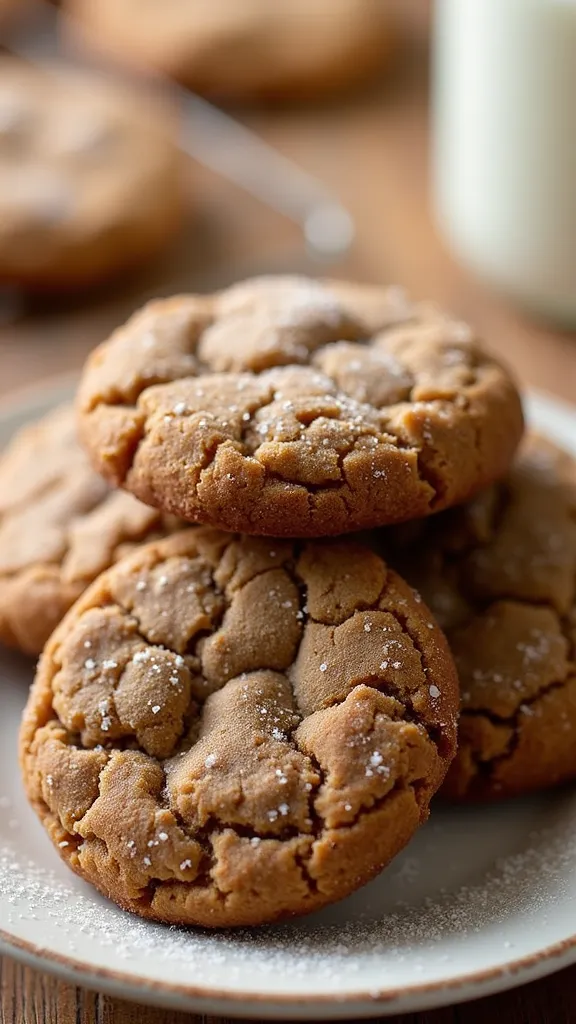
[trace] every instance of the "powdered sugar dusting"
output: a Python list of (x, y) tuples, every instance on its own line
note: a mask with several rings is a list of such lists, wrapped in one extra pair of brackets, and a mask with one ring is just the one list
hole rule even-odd
[[(397, 987), (404, 971), (421, 980), (437, 975), (450, 976), (458, 966), (459, 947), (487, 936), (495, 964), (521, 955), (509, 923), (520, 915), (534, 935), (542, 925), (544, 909), (550, 917), (568, 898), (567, 878), (571, 878), (576, 857), (576, 808), (574, 799), (564, 798), (564, 814), (556, 814), (556, 824), (529, 835), (527, 844), (477, 870), (470, 862), (474, 882), (444, 888), (435, 873), (442, 859), (449, 874), (460, 855), (454, 843), (455, 831), (463, 838), (471, 828), (477, 835), (487, 827), (478, 821), (478, 815), (496, 813), (484, 810), (457, 824), (467, 811), (440, 813), (378, 881), (334, 908), (307, 919), (275, 927), (215, 933), (162, 927), (124, 914), (60, 867), (43, 867), (43, 858), (53, 866), (54, 858), (48, 846), (32, 859), (21, 854), (13, 843), (0, 844), (0, 905), (4, 930), (37, 939), (40, 922), (45, 945), (73, 958), (81, 945), (83, 958), (140, 976), (238, 991), (256, 988), (273, 996), (275, 992), (351, 992), (365, 989), (369, 979), (377, 976), (379, 988)], [(373, 767), (380, 766), (380, 752), (374, 751), (369, 758)], [(286, 806), (280, 803), (274, 817), (284, 815)], [(248, 840), (259, 847), (265, 840)], [(0, 811), (0, 836), (4, 835)]]
[[(576, 794), (567, 789), (497, 807), (448, 809), (433, 805), (431, 820), (380, 878), (345, 901), (311, 917), (274, 927), (217, 933), (170, 928), (140, 920), (121, 911), (73, 875), (63, 866), (25, 803), (15, 769), (17, 723), (25, 695), (24, 674), (14, 673), (10, 681), (4, 668), (3, 695), (5, 713), (0, 720), (0, 828), (0, 928), (11, 937), (43, 945), (48, 951), (102, 968), (125, 972), (139, 984), (151, 979), (173, 985), (187, 984), (239, 993), (257, 991), (273, 999), (276, 993), (304, 998), (318, 994), (345, 999), (348, 993), (378, 991), (456, 977), (474, 970), (496, 967), (573, 935), (576, 894)], [(386, 767), (387, 751), (372, 744), (366, 750), (366, 766), (374, 772)], [(290, 806), (280, 797), (269, 805), (279, 822)], [(261, 852), (267, 839), (245, 839)], [(165, 834), (160, 827), (151, 839), (161, 845)], [(341, 812), (355, 813), (350, 803)], [(0, 669), (9, 664), (4, 655)], [(189, 870), (183, 859), (180, 870)]]

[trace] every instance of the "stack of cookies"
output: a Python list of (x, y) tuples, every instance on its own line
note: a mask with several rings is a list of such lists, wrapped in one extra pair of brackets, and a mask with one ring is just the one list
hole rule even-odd
[[(441, 786), (447, 798), (489, 800), (549, 785), (576, 775), (576, 671), (576, 488), (573, 462), (545, 441), (532, 439), (514, 461), (523, 431), (521, 401), (510, 376), (462, 323), (393, 289), (291, 278), (246, 281), (219, 294), (158, 300), (141, 310), (90, 356), (77, 398), (78, 447), (71, 410), (60, 410), (13, 441), (0, 472), (0, 631), (5, 641), (33, 651), (47, 638), (21, 728), (21, 763), (28, 795), (56, 848), (71, 868), (124, 908), (159, 921), (207, 926), (254, 925), (312, 911), (349, 894), (384, 868), (428, 817), (430, 800)], [(462, 690), (458, 749), (459, 672)]]

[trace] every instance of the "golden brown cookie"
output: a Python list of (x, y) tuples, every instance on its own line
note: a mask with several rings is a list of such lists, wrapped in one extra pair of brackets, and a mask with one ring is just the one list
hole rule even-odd
[(172, 521), (123, 492), (111, 492), (105, 482), (94, 473), (76, 440), (74, 412), (72, 406), (62, 406), (36, 423), (21, 430), (0, 457), (0, 642), (34, 655), (39, 653), (52, 631), (72, 604), (101, 571), (109, 566), (135, 543), (163, 534), (174, 525)]
[(197, 527), (142, 547), (102, 575), (68, 614), (45, 648), (24, 718), (21, 737), (21, 761), (28, 795), (61, 855), (74, 870), (127, 910), (164, 921), (216, 927), (257, 924), (311, 911), (347, 895), (375, 875), (402, 848), (428, 814), (428, 805), (454, 754), (458, 698), (456, 674), (445, 640), (420, 599), (375, 553), (350, 541), (322, 544), (248, 538)]
[(400, 290), (286, 277), (252, 279), (213, 296), (182, 296), (153, 302), (135, 315), (89, 357), (79, 392), (80, 433), (97, 471), (145, 501), (192, 521), (252, 534), (295, 537), (331, 535), (419, 517), (461, 501), (506, 472), (523, 430), (520, 398), (507, 372), (483, 349), (468, 327), (429, 307), (408, 302)]
[[(545, 440), (531, 437), (505, 483), (486, 491), (469, 505), (407, 528), (403, 540), (396, 531), (394, 545), (385, 545), (395, 564), (419, 588), (446, 632), (459, 671), (462, 693), (458, 752), (442, 790), (447, 797), (466, 800), (493, 799), (543, 788), (576, 776), (576, 465), (573, 459)], [(399, 555), (399, 545), (408, 543), (408, 549)]]
[(170, 118), (134, 92), (106, 83), (104, 79), (69, 71), (40, 69), (3, 57), (0, 62), (0, 281), (40, 289), (64, 289), (89, 286), (139, 264), (161, 249), (178, 228), (182, 208), (181, 159), (174, 143)]
[(67, 10), (78, 22), (87, 42), (111, 51), (124, 62), (159, 70), (202, 94), (235, 100), (288, 100), (319, 97), (366, 79), (387, 65), (394, 47), (394, 34), (389, 11), (381, 0), (293, 0), (289, 3), (276, 3), (265, 0), (215, 0), (211, 3), (193, 0), (182, 3), (159, 1), (143, 4), (137, 0), (68, 0)]

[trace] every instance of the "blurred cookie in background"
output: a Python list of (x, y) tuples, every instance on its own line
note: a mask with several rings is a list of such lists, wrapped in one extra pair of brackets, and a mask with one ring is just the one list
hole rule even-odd
[(275, 3), (268, 0), (213, 0), (209, 4), (199, 0), (150, 0), (145, 5), (138, 0), (66, 0), (67, 12), (77, 19), (86, 43), (105, 49), (129, 64), (162, 72), (205, 95), (228, 100), (287, 101), (320, 97), (364, 80), (387, 66), (394, 49), (394, 29), (385, 0), (292, 0), (288, 3)]
[(64, 405), (18, 433), (0, 457), (0, 642), (29, 654), (37, 654), (68, 609), (98, 574), (141, 541), (161, 537), (172, 529), (177, 522), (142, 504), (124, 492), (113, 492), (92, 469), (76, 441), (75, 420), (73, 405)]
[(175, 128), (168, 110), (129, 88), (111, 84), (97, 76), (57, 68), (40, 68), (5, 56), (0, 61), (0, 281), (42, 291), (85, 288), (144, 262), (163, 247), (179, 228), (183, 203), (183, 160), (175, 143)]

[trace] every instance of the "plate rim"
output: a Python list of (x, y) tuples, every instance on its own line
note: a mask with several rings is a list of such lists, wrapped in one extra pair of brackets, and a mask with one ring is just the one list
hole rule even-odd
[[(378, 993), (373, 990), (336, 995), (312, 994), (301, 996), (255, 992), (236, 992), (142, 978), (129, 972), (113, 970), (50, 951), (33, 943), (11, 936), (0, 928), (0, 956), (7, 955), (20, 962), (77, 984), (83, 981), (90, 987), (139, 1002), (145, 1002), (150, 997), (156, 1005), (169, 1006), (183, 1010), (218, 1013), (230, 1014), (231, 1009), (236, 1017), (251, 1017), (254, 1009), (267, 1019), (289, 1019), (287, 1012), (315, 1010), (313, 1016), (299, 1014), (297, 1019), (335, 1019), (351, 1012), (366, 1018), (430, 1009), (449, 1004), (443, 1001), (444, 994), (454, 995), (453, 1004), (515, 988), (576, 963), (576, 934), (541, 950), (495, 968), (464, 974), (451, 980), (424, 983)], [(555, 959), (561, 960), (557, 967), (548, 968)]]
[[(286, 1015), (297, 1013), (297, 1019), (336, 1019), (352, 1012), (365, 1018), (420, 1010), (449, 1004), (444, 996), (449, 995), (452, 1004), (514, 988), (576, 963), (576, 931), (570, 936), (540, 950), (493, 968), (467, 972), (451, 979), (418, 983), (378, 992), (374, 989), (336, 994), (320, 993), (297, 995), (289, 993), (240, 992), (148, 978), (123, 970), (116, 970), (52, 951), (41, 945), (15, 936), (0, 928), (0, 956), (6, 956), (40, 971), (44, 971), (68, 981), (136, 1001), (186, 1010), (249, 1017), (255, 1012), (269, 1019), (291, 1019)], [(56, 395), (74, 387), (80, 374), (72, 371), (47, 377), (0, 396), (0, 419), (4, 420), (17, 413), (24, 416), (39, 404), (45, 404), (51, 392)], [(576, 406), (565, 399), (543, 390), (528, 389), (525, 393), (526, 407), (553, 406), (563, 414), (576, 418)]]

